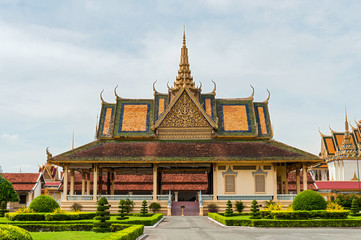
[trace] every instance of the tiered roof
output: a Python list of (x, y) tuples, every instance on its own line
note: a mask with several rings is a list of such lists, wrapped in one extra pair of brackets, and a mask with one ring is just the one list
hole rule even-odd
[[(346, 114), (345, 119), (345, 132), (336, 132), (330, 128), (331, 135), (326, 135), (320, 132), (321, 138), (321, 151), (320, 155), (328, 161), (332, 160), (345, 159), (357, 159), (357, 144), (361, 144), (361, 140), (360, 136), (361, 132), (361, 121), (357, 122), (355, 127), (348, 123), (347, 116)], [(352, 130), (349, 132), (349, 124)]]
[(2, 176), (6, 179), (11, 182), (13, 186), (15, 191), (33, 191), (37, 185), (38, 184), (44, 184), (44, 179), (42, 173), (3, 173)]
[(160, 93), (156, 91), (153, 83), (154, 99), (126, 99), (119, 97), (115, 91), (116, 103), (105, 102), (101, 96), (102, 105), (96, 141), (54, 157), (49, 157), (48, 161), (57, 164), (68, 162), (172, 162), (190, 162), (209, 161), (213, 162), (230, 161), (296, 161), (313, 162), (321, 160), (316, 156), (274, 140), (268, 106), (269, 97), (263, 102), (254, 102), (254, 90), (252, 86), (252, 95), (245, 98), (223, 99), (216, 99), (216, 84), (211, 93), (203, 93), (201, 87), (196, 87), (191, 75), (186, 44), (185, 34), (184, 32), (178, 75), (173, 87), (168, 87), (168, 93)]

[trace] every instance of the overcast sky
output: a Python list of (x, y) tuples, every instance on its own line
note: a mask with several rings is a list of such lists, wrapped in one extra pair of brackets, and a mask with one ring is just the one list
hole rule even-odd
[(270, 112), (276, 140), (316, 154), (320, 151), (319, 126), (323, 133), (330, 134), (329, 123), (335, 131), (344, 131), (344, 109), (346, 104), (350, 121), (361, 120), (360, 102), (361, 58), (361, 1), (241, 1), (237, 0), (147, 1), (58, 1), (40, 0), (34, 1), (0, 0), (0, 164), (5, 172), (18, 172), (21, 166), (22, 172), (37, 172), (37, 164), (46, 163), (45, 150), (48, 146), (54, 156), (70, 149), (74, 130), (76, 147), (94, 140), (97, 115), (100, 111), (99, 92), (104, 89), (104, 99), (109, 102), (114, 102), (113, 88), (118, 85), (118, 96), (133, 98), (152, 98), (152, 83), (157, 80), (157, 91), (167, 92), (166, 83), (174, 81), (177, 74), (182, 38), (183, 25), (186, 25), (187, 43), (192, 73), (195, 81), (203, 83), (204, 93), (213, 89), (212, 78), (217, 84), (217, 98), (247, 97), (251, 94), (250, 83), (255, 87), (255, 101), (264, 101), (267, 96), (266, 88), (271, 91)]

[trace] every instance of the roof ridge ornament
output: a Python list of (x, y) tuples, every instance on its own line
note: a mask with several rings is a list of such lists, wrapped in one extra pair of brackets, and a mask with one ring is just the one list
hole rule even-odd
[(116, 97), (116, 99), (120, 98), (117, 93), (116, 88), (117, 90), (118, 86), (117, 84), (116, 87), (114, 89), (114, 93)]
[(155, 88), (155, 85), (157, 81), (156, 79), (154, 83), (153, 81), (153, 93), (154, 95), (158, 93)]
[(325, 137), (326, 135), (321, 132), (320, 127), (318, 128), (319, 134), (322, 136), (320, 137)]
[(269, 103), (270, 95), (270, 91), (268, 89), (267, 87), (268, 96), (266, 100), (262, 102), (268, 104)]
[(211, 93), (215, 95), (216, 95), (216, 85), (215, 80), (214, 82), (212, 78), (211, 82), (212, 81), (214, 85), (214, 87)]
[(331, 127), (329, 123), (329, 128), (331, 132), (332, 133), (336, 133), (336, 131), (334, 131)]
[(49, 147), (46, 148), (47, 160), (49, 160), (52, 156), (52, 155), (49, 150)]

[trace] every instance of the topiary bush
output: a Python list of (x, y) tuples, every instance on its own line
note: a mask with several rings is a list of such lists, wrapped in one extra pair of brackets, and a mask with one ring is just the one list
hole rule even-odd
[(71, 209), (75, 212), (81, 212), (83, 207), (82, 206), (80, 203), (74, 202), (71, 207)]
[(259, 208), (258, 202), (255, 200), (252, 201), (251, 210), (251, 215), (250, 219), (259, 219), (261, 218), (261, 214)]
[(127, 211), (126, 200), (122, 199), (119, 202), (118, 208), (119, 216), (116, 217), (117, 220), (122, 220), (127, 219), (130, 217), (125, 217)]
[(327, 204), (324, 198), (318, 193), (312, 190), (305, 190), (298, 194), (295, 198), (292, 204), (293, 210), (297, 211), (298, 210), (304, 210), (308, 211), (315, 210), (324, 210), (327, 208)]
[(140, 212), (142, 216), (146, 216), (146, 215), (148, 212), (147, 201), (145, 200), (143, 200)]
[(51, 213), (57, 208), (59, 208), (59, 204), (51, 197), (46, 195), (41, 195), (37, 197), (30, 203), (29, 208), (35, 212), (47, 212)]
[(110, 207), (106, 198), (104, 197), (103, 197), (98, 200), (97, 213), (96, 211), (97, 216), (93, 219), (97, 220), (93, 223), (94, 226), (92, 230), (95, 232), (110, 232), (111, 230), (110, 225), (112, 224), (106, 220), (110, 220), (110, 213), (111, 212), (107, 211)]
[(128, 214), (133, 210), (134, 206), (134, 202), (132, 200), (128, 199), (126, 199), (125, 202), (126, 209), (126, 213)]
[(243, 209), (244, 209), (244, 205), (242, 201), (240, 200), (235, 202), (235, 206), (236, 210), (240, 213), (242, 213)]
[(160, 204), (156, 202), (152, 202), (149, 206), (149, 209), (153, 211), (155, 214), (161, 207), (161, 205)]
[(230, 200), (227, 201), (226, 209), (224, 215), (225, 217), (232, 216), (233, 214), (233, 208), (232, 204)]
[(356, 198), (352, 200), (350, 215), (352, 216), (353, 215), (357, 215), (359, 212), (359, 206), (358, 201)]
[(10, 225), (0, 225), (0, 239), (3, 240), (31, 240), (33, 239), (29, 232), (19, 227)]

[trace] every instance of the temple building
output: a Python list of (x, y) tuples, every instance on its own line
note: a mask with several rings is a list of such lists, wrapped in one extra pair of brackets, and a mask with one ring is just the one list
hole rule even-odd
[[(324, 160), (326, 164), (320, 164), (311, 171), (313, 175), (318, 176), (315, 183), (319, 190), (324, 195), (329, 197), (332, 199), (337, 196), (338, 193), (359, 193), (359, 181), (358, 181), (361, 171), (359, 171), (358, 162), (360, 158), (359, 153), (359, 148), (361, 141), (361, 121), (355, 122), (357, 127), (353, 127), (347, 120), (347, 115), (345, 115), (345, 128), (344, 132), (336, 132), (330, 128), (331, 133), (330, 135), (326, 135), (320, 132), (321, 138), (321, 150), (320, 155)], [(350, 132), (349, 126), (352, 128)]]
[(127, 198), (133, 199), (136, 203), (135, 211), (139, 210), (141, 200), (161, 202), (162, 211), (169, 215), (176, 214), (179, 201), (188, 201), (186, 209), (193, 209), (201, 215), (207, 212), (207, 204), (215, 203), (222, 207), (227, 200), (291, 201), (295, 195), (289, 193), (288, 182), (288, 172), (295, 171), (295, 193), (308, 187), (307, 177), (300, 181), (300, 171), (306, 176), (307, 167), (321, 161), (319, 157), (301, 150), (274, 140), (268, 104), (270, 98), (260, 102), (254, 101), (254, 88), (250, 97), (222, 99), (216, 98), (216, 83), (212, 92), (204, 93), (201, 85), (197, 87), (191, 74), (185, 35), (184, 33), (178, 73), (173, 85), (169, 87), (167, 93), (159, 93), (153, 84), (154, 99), (126, 99), (118, 96), (115, 87), (115, 103), (106, 102), (101, 95), (101, 110), (96, 140), (87, 144), (53, 157), (48, 151), (48, 163), (63, 167), (64, 173), (61, 189), (63, 190), (62, 207), (67, 209), (73, 202), (80, 202), (86, 211), (95, 209), (97, 199), (101, 196), (107, 197), (113, 207), (112, 211), (116, 210), (118, 199)]

